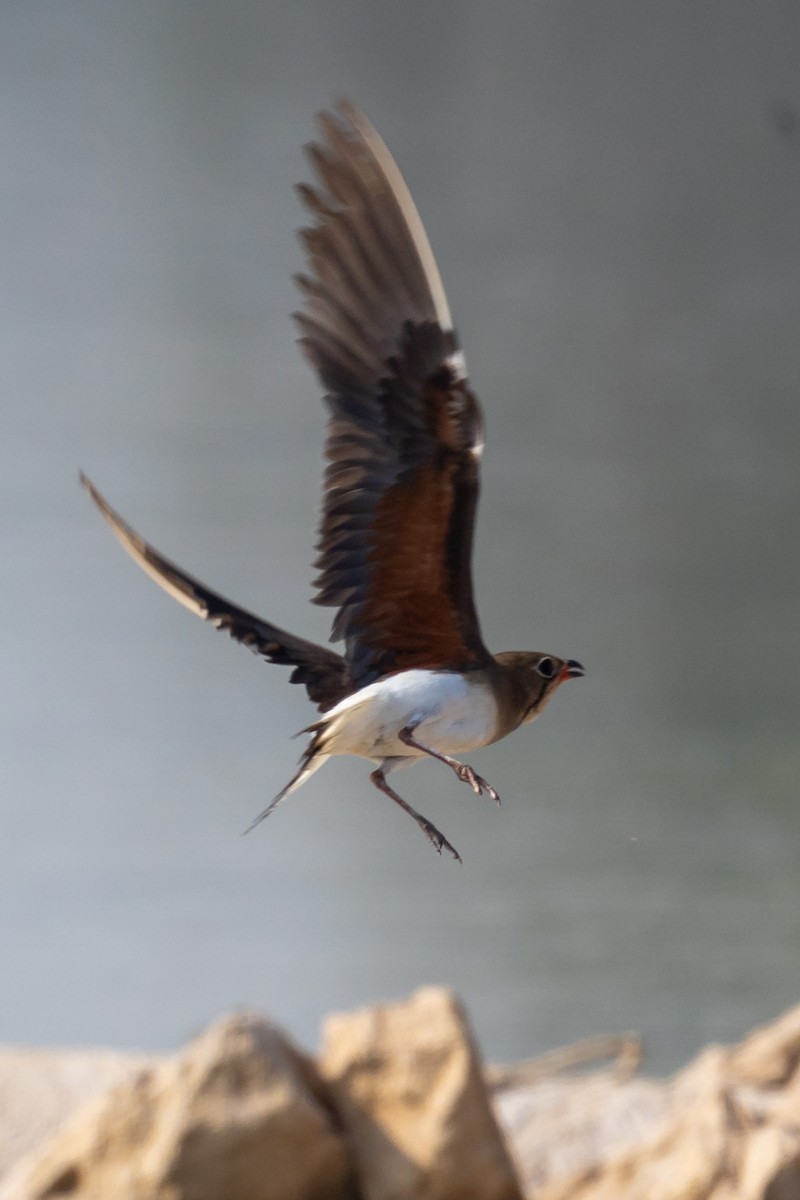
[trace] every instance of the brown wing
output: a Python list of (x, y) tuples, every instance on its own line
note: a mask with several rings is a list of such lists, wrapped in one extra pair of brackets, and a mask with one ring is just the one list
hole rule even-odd
[(361, 114), (344, 104), (336, 117), (324, 113), (320, 119), (326, 144), (308, 150), (320, 181), (317, 190), (302, 185), (300, 195), (317, 220), (301, 233), (312, 273), (297, 279), (305, 295), (305, 310), (296, 315), (305, 352), (325, 385), (330, 412), (316, 603), (338, 608), (331, 637), (344, 638), (352, 682), (357, 688), (389, 672), (414, 667), (471, 668), (487, 661), (473, 600), (471, 558), (482, 434), (481, 407), (466, 383), (464, 366), (437, 268), (425, 232), (402, 177), (378, 135)]
[(152, 547), (113, 509), (82, 472), (81, 482), (127, 552), (165, 591), (184, 606), (271, 662), (295, 667), (290, 682), (304, 684), (310, 698), (323, 712), (349, 694), (347, 665), (342, 657), (328, 648), (306, 641), (267, 622), (216, 593), (178, 567)]

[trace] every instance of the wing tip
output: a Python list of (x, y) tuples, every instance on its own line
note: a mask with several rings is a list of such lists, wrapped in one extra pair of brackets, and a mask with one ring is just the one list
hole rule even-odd
[[(377, 172), (382, 176), (399, 209), (424, 277), (437, 322), (444, 332), (453, 332), (454, 324), (441, 276), (427, 233), (408, 186), (394, 158), (377, 129), (361, 109), (347, 95), (338, 95), (330, 107), (317, 113), (317, 123), (325, 144), (311, 143), (307, 148), (313, 169), (324, 178), (324, 170), (320, 171), (319, 156), (324, 160), (338, 139), (344, 137), (371, 159)], [(313, 202), (303, 196), (305, 204), (313, 210)]]
[(115, 530), (120, 527), (125, 528), (126, 524), (119, 515), (112, 508), (82, 469), (79, 469), (79, 483), (88, 494), (101, 513)]

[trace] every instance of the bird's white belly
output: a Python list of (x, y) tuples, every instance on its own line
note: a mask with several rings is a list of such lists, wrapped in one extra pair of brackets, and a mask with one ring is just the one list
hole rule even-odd
[(414, 756), (421, 753), (398, 739), (398, 733), (408, 727), (421, 743), (442, 753), (455, 754), (488, 744), (495, 736), (498, 718), (496, 703), (484, 680), (455, 673), (416, 669), (400, 673), (372, 684), (341, 702), (327, 713), (324, 719), (324, 752), (332, 754), (352, 754), (372, 759), (396, 756)]

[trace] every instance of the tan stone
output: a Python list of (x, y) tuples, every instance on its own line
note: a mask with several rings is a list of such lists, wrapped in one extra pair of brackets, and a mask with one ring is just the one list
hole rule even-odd
[[(569, 1124), (556, 1112), (538, 1123), (538, 1156), (527, 1130), (529, 1156), (525, 1164), (526, 1193), (537, 1200), (798, 1200), (800, 1196), (800, 1072), (797, 1067), (800, 1038), (800, 1009), (795, 1009), (733, 1047), (709, 1047), (665, 1085), (637, 1142), (615, 1146), (608, 1141), (607, 1117), (584, 1101), (598, 1085), (598, 1077), (583, 1080), (573, 1077), (567, 1086), (577, 1088), (577, 1109), (588, 1117), (583, 1130), (573, 1128), (576, 1143), (569, 1148)], [(623, 1112), (633, 1084), (619, 1083)], [(585, 1156), (581, 1170), (562, 1156), (568, 1147), (574, 1159)], [(513, 1140), (522, 1146), (527, 1131), (511, 1129)], [(542, 1139), (549, 1129), (555, 1147), (547, 1151)], [(514, 1095), (496, 1103), (508, 1109)], [(556, 1174), (559, 1152), (565, 1174)]]
[(611, 1159), (602, 1166), (552, 1183), (537, 1193), (537, 1200), (668, 1200), (707, 1200), (717, 1182), (726, 1152), (727, 1115), (723, 1104), (699, 1102), (683, 1113), (684, 1119), (663, 1124), (655, 1136)]
[(320, 1069), (328, 1084), (354, 1154), (360, 1187), (367, 1200), (519, 1200), (520, 1193), (511, 1160), (494, 1116), (475, 1044), (462, 1008), (448, 990), (429, 987), (414, 994), (408, 1001), (330, 1017), (325, 1021)]
[(55, 1196), (83, 1200), (339, 1200), (351, 1195), (346, 1148), (325, 1105), (323, 1088), (310, 1062), (276, 1028), (257, 1018), (235, 1017), (218, 1022), (179, 1055), (144, 1070), (85, 1107), (37, 1153), (17, 1165), (0, 1191), (3, 1200), (41, 1200)]
[(781, 1127), (766, 1127), (753, 1130), (747, 1140), (741, 1163), (736, 1194), (738, 1200), (796, 1200), (800, 1195), (800, 1130)]
[(156, 1061), (153, 1055), (101, 1049), (32, 1049), (0, 1046), (0, 1178), (24, 1155), (35, 1149), (74, 1112), (91, 1099)]
[(790, 1010), (775, 1021), (756, 1030), (732, 1051), (729, 1068), (730, 1077), (738, 1081), (764, 1087), (785, 1085), (797, 1071), (800, 1064), (800, 1005)]
[[(520, 1194), (464, 1014), (450, 993), (429, 988), (403, 1003), (333, 1018), (327, 1022), (321, 1074), (277, 1029), (252, 1017), (223, 1020), (175, 1058), (159, 1061), (93, 1053), (0, 1051), (0, 1123), (11, 1117), (13, 1147), (30, 1115), (31, 1137), (79, 1097), (109, 1078), (136, 1074), (86, 1106), (39, 1150), (14, 1167), (0, 1193), (3, 1200), (356, 1200), (347, 1154), (359, 1174), (362, 1200), (515, 1200)], [(671, 1080), (620, 1079), (610, 1070), (582, 1076), (562, 1074), (498, 1091), (492, 1100), (513, 1148), (529, 1198), (537, 1200), (800, 1200), (800, 1009), (795, 1009), (733, 1047), (709, 1046)], [(508, 1070), (491, 1075), (495, 1080), (522, 1077)]]
[(559, 1074), (534, 1083), (506, 1088), (496, 1094), (494, 1104), (499, 1123), (513, 1152), (525, 1195), (535, 1195), (547, 1183), (599, 1168), (625, 1151), (638, 1145), (658, 1127), (669, 1110), (669, 1083), (641, 1078), (622, 1080), (612, 1071), (604, 1070), (583, 1075)]

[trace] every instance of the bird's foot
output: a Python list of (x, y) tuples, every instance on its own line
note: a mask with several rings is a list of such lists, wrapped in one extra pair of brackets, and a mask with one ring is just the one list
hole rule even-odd
[(458, 862), (462, 862), (461, 856), (458, 852), (443, 834), (429, 821), (421, 816), (418, 820), (419, 826), (431, 842), (438, 854), (442, 854), (442, 849), (446, 849), (451, 856)]
[(480, 795), (484, 793), (488, 796), (499, 806), (500, 804), (500, 797), (494, 788), (482, 777), (477, 774), (472, 767), (467, 764), (460, 764), (456, 769), (457, 776), (460, 780), (469, 784), (476, 795)]

